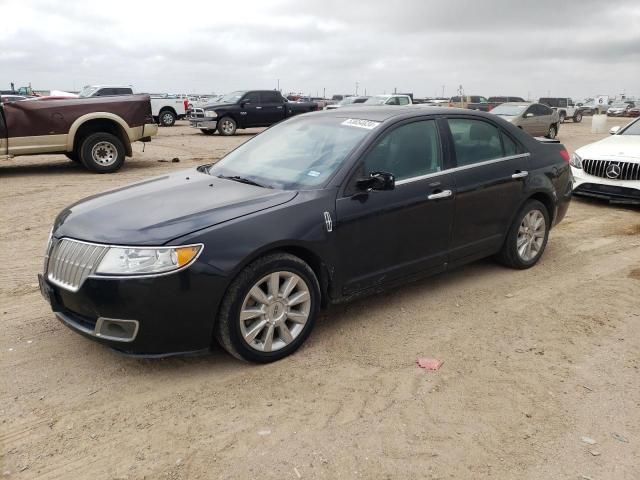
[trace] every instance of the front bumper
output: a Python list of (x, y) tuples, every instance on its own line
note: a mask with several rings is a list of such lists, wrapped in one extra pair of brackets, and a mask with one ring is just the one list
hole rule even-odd
[(77, 292), (72, 292), (53, 284), (43, 276), (39, 275), (40, 290), (58, 319), (69, 328), (84, 336), (124, 353), (145, 356), (169, 355), (206, 350), (211, 347), (214, 321), (226, 284), (223, 278), (212, 274), (206, 265), (196, 262), (188, 268), (173, 274), (154, 277), (120, 279), (88, 277)]
[(190, 119), (191, 127), (194, 128), (211, 130), (215, 130), (217, 126), (217, 119), (212, 120), (204, 118), (199, 118), (195, 119)]
[(584, 170), (571, 167), (572, 173), (574, 178), (573, 191), (574, 194), (587, 196), (604, 199), (614, 203), (640, 204), (640, 181), (628, 180), (612, 180), (588, 174), (584, 172)]

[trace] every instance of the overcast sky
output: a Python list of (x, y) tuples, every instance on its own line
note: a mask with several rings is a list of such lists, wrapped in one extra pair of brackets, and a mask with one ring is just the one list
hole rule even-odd
[(276, 88), (279, 79), (281, 90), (315, 94), (354, 93), (358, 81), (358, 93), (411, 92), (419, 96), (454, 95), (461, 83), (466, 94), (531, 96), (571, 96), (578, 98), (600, 94), (640, 95), (640, 0), (397, 0), (393, 1), (301, 0), (220, 1), (24, 0), (0, 0), (0, 89), (7, 89), (13, 80), (17, 87), (31, 83), (34, 88), (77, 90), (87, 84), (133, 84), (135, 91), (217, 93), (249, 88)]

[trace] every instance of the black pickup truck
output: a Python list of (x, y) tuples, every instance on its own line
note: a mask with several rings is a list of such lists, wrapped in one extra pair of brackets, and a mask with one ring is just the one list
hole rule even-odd
[(220, 134), (225, 136), (234, 135), (237, 129), (241, 129), (253, 127), (267, 127), (294, 115), (318, 110), (318, 104), (314, 102), (291, 102), (285, 99), (277, 90), (251, 90), (249, 91), (236, 91), (223, 96), (218, 102), (194, 109), (189, 119), (192, 127), (200, 129), (204, 134), (211, 135), (217, 130)]

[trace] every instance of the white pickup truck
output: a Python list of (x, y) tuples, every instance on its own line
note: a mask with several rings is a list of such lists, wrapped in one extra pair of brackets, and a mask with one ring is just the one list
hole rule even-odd
[[(174, 125), (177, 119), (183, 118), (186, 116), (188, 100), (167, 95), (153, 95), (151, 98), (151, 105), (152, 115), (155, 121), (161, 126), (169, 127)], [(106, 96), (129, 95), (133, 95), (133, 88), (129, 86), (91, 85), (83, 88), (79, 94), (79, 97), (101, 97)]]
[(386, 95), (377, 95), (369, 97), (366, 101), (358, 105), (366, 106), (377, 105), (396, 105), (400, 106), (413, 104), (411, 96), (403, 94), (390, 94)]

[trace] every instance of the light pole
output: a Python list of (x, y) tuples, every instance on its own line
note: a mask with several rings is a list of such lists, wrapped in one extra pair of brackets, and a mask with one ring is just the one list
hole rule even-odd
[(277, 90), (280, 91), (280, 88), (279, 83), (280, 79), (278, 77), (277, 82)]
[(357, 97), (358, 93), (359, 81), (358, 83), (356, 80), (355, 85), (355, 94)]

